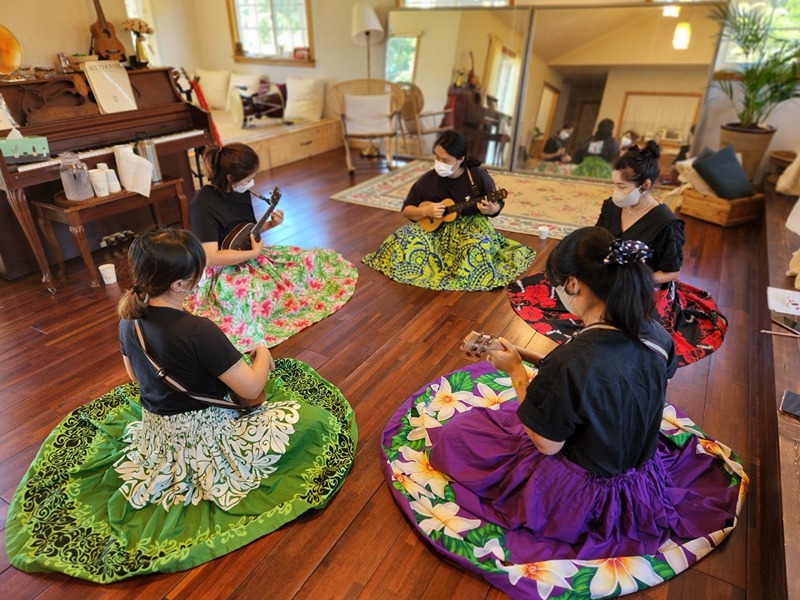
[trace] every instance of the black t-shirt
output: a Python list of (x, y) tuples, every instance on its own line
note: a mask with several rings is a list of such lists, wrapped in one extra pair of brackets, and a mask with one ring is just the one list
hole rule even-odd
[(654, 208), (623, 232), (621, 228), (621, 213), (622, 209), (616, 206), (611, 199), (607, 199), (602, 205), (601, 212), (596, 225), (605, 228), (618, 238), (626, 240), (636, 240), (645, 242), (654, 254), (646, 263), (655, 271), (662, 271), (666, 273), (676, 272), (680, 270), (683, 262), (683, 248), (685, 240), (684, 227), (684, 222), (676, 217), (667, 205), (660, 204)]
[[(457, 178), (440, 177), (433, 169), (420, 177), (413, 185), (406, 199), (403, 204), (403, 208), (407, 206), (419, 206), (423, 201), (438, 202), (447, 199), (451, 199), (457, 204), (467, 199), (476, 197), (470, 185), (466, 170)], [(481, 198), (496, 189), (494, 181), (485, 169), (472, 167), (470, 171)], [(482, 214), (475, 206), (460, 211), (460, 215), (475, 215)], [(498, 216), (504, 205), (504, 200), (496, 199), (500, 204), (500, 211), (490, 216)]]
[(572, 162), (576, 164), (580, 164), (586, 156), (599, 156), (609, 163), (613, 163), (619, 154), (619, 145), (615, 138), (609, 137), (601, 140), (593, 137), (580, 146), (573, 157)]
[(524, 425), (546, 439), (565, 442), (561, 451), (566, 458), (596, 475), (611, 476), (640, 466), (655, 454), (668, 378), (677, 366), (672, 339), (658, 323), (648, 323), (640, 336), (654, 342), (666, 351), (667, 359), (638, 340), (633, 340), (618, 330), (587, 328), (548, 354), (541, 364), (539, 372), (529, 385), (525, 399), (516, 412)]
[[(561, 148), (565, 146), (564, 142), (556, 135), (552, 135), (554, 136), (549, 137), (545, 143), (543, 149), (543, 153), (548, 154), (552, 154), (556, 152)], [(561, 156), (553, 156), (555, 157), (545, 158), (543, 156), (542, 160), (547, 161), (559, 161), (561, 158)]]
[[(231, 390), (218, 378), (238, 362), (242, 357), (218, 326), (208, 319), (170, 308), (150, 306), (146, 315), (140, 319), (140, 325), (148, 352), (167, 373), (190, 391), (218, 397), (222, 397)], [(208, 406), (168, 387), (156, 377), (155, 369), (147, 359), (135, 335), (134, 320), (121, 320), (118, 328), (122, 354), (128, 357), (133, 371), (139, 383), (142, 406), (150, 412), (161, 415), (170, 415), (204, 408)]]
[(251, 197), (248, 192), (231, 192), (225, 195), (210, 185), (206, 185), (197, 192), (190, 204), (190, 220), (193, 231), (203, 243), (215, 241), (221, 243), (227, 233), (238, 223), (252, 223), (256, 221), (252, 205)]

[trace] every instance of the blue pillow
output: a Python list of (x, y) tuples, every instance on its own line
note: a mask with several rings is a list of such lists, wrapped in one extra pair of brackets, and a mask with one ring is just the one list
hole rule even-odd
[(700, 156), (693, 162), (692, 166), (703, 179), (720, 198), (729, 199), (734, 199), (752, 196), (754, 192), (751, 183), (735, 155), (733, 146), (729, 145), (718, 151), (706, 156)]

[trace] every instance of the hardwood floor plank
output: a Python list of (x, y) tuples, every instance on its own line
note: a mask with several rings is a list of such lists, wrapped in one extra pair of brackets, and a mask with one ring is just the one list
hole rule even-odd
[[(462, 337), (472, 329), (500, 335), (523, 347), (535, 344), (534, 331), (512, 312), (505, 289), (486, 292), (438, 292), (397, 284), (359, 261), (406, 220), (398, 213), (329, 200), (331, 195), (385, 170), (382, 163), (370, 162), (349, 177), (341, 150), (258, 174), (256, 189), (263, 193), (278, 185), (284, 192), (285, 223), (267, 234), (266, 243), (335, 248), (358, 267), (359, 279), (354, 297), (340, 311), (273, 348), (275, 357), (295, 357), (310, 364), (344, 393), (356, 411), (359, 439), (355, 464), (343, 487), (326, 508), (307, 515), (241, 549), (189, 571), (135, 578), (103, 587), (57, 574), (27, 574), (10, 567), (4, 553), (0, 559), (0, 588), (10, 600), (61, 598), (167, 598), (174, 600), (205, 598), (455, 598), (495, 600), (506, 597), (476, 576), (450, 565), (418, 538), (392, 501), (380, 468), (379, 448), (384, 424), (405, 398), (448, 372), (472, 362), (459, 349)], [(119, 353), (115, 304), (130, 281), (121, 250), (99, 252), (96, 258), (117, 263), (119, 284), (92, 290), (80, 258), (67, 262), (66, 277), (53, 297), (46, 292), (35, 274), (10, 282), (0, 280), (0, 518), (4, 518), (14, 490), (45, 437), (68, 412), (128, 380)], [(718, 353), (680, 370), (667, 389), (669, 399), (715, 438), (732, 447), (750, 465), (759, 465), (757, 382), (751, 372), (756, 319), (751, 281), (757, 268), (751, 250), (758, 241), (759, 229), (746, 226), (726, 229), (686, 217), (687, 242), (682, 280), (712, 292), (731, 322), (728, 337)], [(708, 597), (739, 600), (759, 576), (759, 541), (765, 533), (758, 497), (773, 483), (754, 478), (741, 523), (724, 544), (687, 572), (662, 585), (628, 597), (640, 600), (691, 600)], [(507, 236), (538, 250), (528, 273), (540, 272), (557, 241), (513, 232)]]

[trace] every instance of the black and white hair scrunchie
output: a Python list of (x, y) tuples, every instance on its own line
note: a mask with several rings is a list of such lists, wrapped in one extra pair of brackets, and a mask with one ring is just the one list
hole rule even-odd
[(630, 264), (636, 262), (643, 262), (652, 257), (652, 252), (647, 245), (643, 242), (635, 240), (620, 240), (618, 239), (611, 243), (608, 256), (604, 260), (604, 264), (617, 264), (621, 265)]

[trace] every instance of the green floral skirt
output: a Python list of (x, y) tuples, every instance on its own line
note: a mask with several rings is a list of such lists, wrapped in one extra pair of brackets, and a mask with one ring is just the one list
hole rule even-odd
[(575, 165), (572, 171), (572, 176), (581, 177), (607, 179), (612, 179), (612, 164), (599, 156), (588, 156), (579, 164)]
[(524, 272), (536, 256), (535, 250), (507, 238), (496, 231), (485, 216), (461, 216), (450, 223), (443, 223), (435, 231), (428, 233), (415, 223), (405, 225), (390, 235), (376, 252), (366, 255), (361, 261), (398, 282), (430, 289), (450, 291), (485, 291), (504, 286)]
[(186, 298), (186, 307), (190, 312), (208, 318), (217, 324), (240, 351), (248, 351), (260, 342), (272, 347), (311, 325), (334, 313), (351, 298), (355, 290), (358, 274), (355, 266), (335, 251), (320, 248), (306, 249), (294, 246), (266, 246), (258, 257), (240, 264), (223, 267), (208, 267), (196, 290)]
[(48, 436), (15, 493), (7, 517), (6, 542), (11, 565), (28, 572), (58, 572), (100, 583), (108, 583), (136, 575), (188, 569), (235, 550), (293, 520), (310, 509), (323, 508), (341, 486), (353, 462), (358, 437), (353, 410), (337, 388), (319, 376), (310, 366), (295, 360), (280, 358), (266, 388), (268, 402), (245, 416), (237, 410), (214, 407), (170, 416), (155, 415), (141, 409), (136, 384), (125, 384), (69, 414)]

